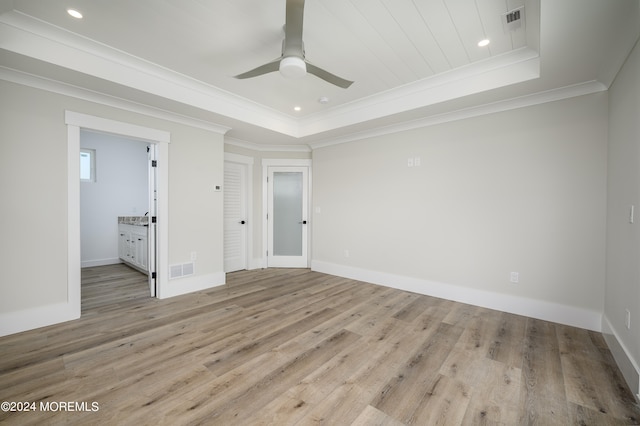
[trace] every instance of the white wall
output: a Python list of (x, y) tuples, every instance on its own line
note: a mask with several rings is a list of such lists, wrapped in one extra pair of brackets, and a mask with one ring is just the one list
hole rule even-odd
[(168, 225), (168, 263), (157, 270), (167, 278), (169, 265), (190, 261), (192, 251), (198, 254), (193, 276), (168, 281), (164, 297), (224, 284), (223, 251), (223, 193), (214, 192), (213, 185), (223, 183), (224, 134), (176, 121), (171, 121), (0, 80), (0, 193), (2, 200), (0, 227), (0, 268), (3, 272), (0, 282), (0, 334), (14, 332), (26, 324), (33, 327), (72, 318), (67, 316), (68, 292), (67, 247), (75, 242), (68, 240), (67, 133), (64, 112), (68, 110), (169, 132), (171, 136), (167, 158), (160, 159), (159, 167), (168, 167), (168, 193), (158, 195), (168, 198), (168, 217), (159, 217)]
[[(599, 330), (603, 305), (605, 264), (607, 93), (591, 95), (317, 149), (313, 153), (313, 268), (419, 292)], [(407, 167), (407, 159), (420, 156), (421, 167)], [(519, 273), (520, 283), (510, 282), (511, 271)]]
[(67, 298), (66, 280), (67, 274), (67, 238), (66, 167), (67, 163), (66, 152), (67, 137), (62, 111), (51, 111), (48, 103), (28, 95), (18, 86), (0, 81), (0, 236), (0, 313), (4, 313), (31, 308), (66, 302)]
[(81, 210), (81, 261), (83, 267), (119, 263), (118, 252), (118, 229), (117, 220), (118, 216), (142, 216), (149, 211), (148, 166), (147, 143), (128, 139), (112, 135), (81, 130), (81, 147), (96, 150), (96, 182), (80, 182)]
[[(610, 89), (609, 120), (608, 181), (607, 268), (604, 313), (604, 330), (609, 344), (632, 389), (640, 395), (640, 202), (640, 48), (637, 44)], [(625, 322), (627, 308), (631, 314), (631, 328), (627, 329)], [(635, 220), (633, 224), (629, 222), (630, 208), (635, 205)]]

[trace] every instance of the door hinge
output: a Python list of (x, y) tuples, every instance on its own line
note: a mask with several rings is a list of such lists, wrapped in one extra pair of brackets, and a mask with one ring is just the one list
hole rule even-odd
[(152, 272), (151, 274), (151, 278), (154, 279), (156, 279), (156, 272)]
[(153, 167), (157, 167), (157, 160), (152, 160), (151, 162), (151, 166)]
[(151, 219), (151, 223), (157, 223), (157, 219), (156, 216), (152, 216)]

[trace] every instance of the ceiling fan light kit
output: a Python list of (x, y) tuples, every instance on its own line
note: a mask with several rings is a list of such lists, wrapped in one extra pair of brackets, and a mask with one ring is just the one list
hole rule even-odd
[(304, 11), (304, 0), (286, 0), (286, 9), (285, 36), (283, 44), (281, 57), (269, 63), (260, 66), (244, 73), (235, 76), (235, 78), (240, 79), (252, 78), (279, 70), (284, 77), (294, 79), (303, 77), (308, 73), (313, 75), (327, 82), (342, 88), (348, 88), (353, 82), (337, 76), (323, 69), (308, 62), (305, 57), (304, 44), (302, 39)]
[(279, 68), (280, 73), (286, 78), (299, 79), (306, 75), (307, 71), (306, 63), (301, 58), (295, 57), (285, 57), (280, 61)]

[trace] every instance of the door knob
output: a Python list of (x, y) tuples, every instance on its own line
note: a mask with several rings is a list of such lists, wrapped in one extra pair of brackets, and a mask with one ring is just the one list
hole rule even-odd
[(304, 220), (300, 222), (298, 223), (300, 224), (307, 224), (307, 222), (308, 221)]
[(244, 225), (246, 222), (245, 220), (241, 220), (239, 223)]

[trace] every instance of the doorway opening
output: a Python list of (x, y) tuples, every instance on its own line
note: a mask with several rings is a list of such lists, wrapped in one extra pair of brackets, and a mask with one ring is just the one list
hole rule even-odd
[[(150, 145), (149, 161), (153, 163), (153, 173), (150, 172), (150, 177), (155, 183), (148, 185), (156, 190), (149, 190), (149, 223), (153, 225), (149, 231), (150, 243), (155, 249), (155, 255), (149, 256), (149, 261), (154, 263), (156, 273), (149, 275), (149, 289), (155, 289), (155, 297), (161, 298), (166, 290), (168, 255), (167, 243), (168, 225), (166, 220), (168, 209), (168, 169), (167, 164), (170, 136), (168, 132), (132, 124), (74, 112), (65, 111), (65, 121), (67, 128), (68, 190), (68, 244), (67, 248), (68, 258), (68, 306), (70, 318), (79, 318), (81, 313), (81, 241), (80, 168), (79, 162), (80, 154), (81, 130), (100, 132), (144, 142)], [(99, 179), (100, 170), (95, 170)]]
[[(156, 149), (155, 144), (111, 134), (81, 129), (80, 134), (80, 201), (82, 288), (82, 307), (92, 299), (106, 299), (101, 292), (94, 292), (93, 298), (84, 293), (88, 285), (84, 273), (93, 274), (99, 271), (111, 276), (111, 281), (103, 279), (101, 287), (105, 287), (109, 282), (113, 282), (113, 290), (122, 293), (122, 297), (127, 298), (146, 293), (147, 298), (156, 296), (155, 268), (156, 262), (155, 229), (156, 205), (155, 169), (153, 165)], [(141, 280), (122, 273), (123, 268), (103, 268), (108, 265), (122, 264), (146, 275), (147, 287), (145, 292), (135, 288)], [(132, 288), (124, 286), (119, 277), (126, 278)], [(85, 268), (94, 268), (89, 272)]]

